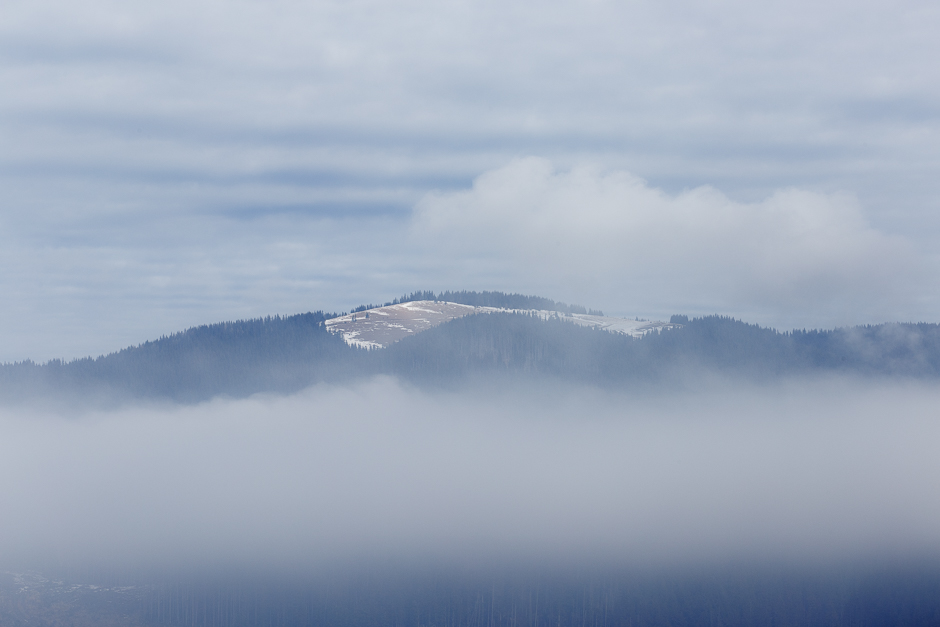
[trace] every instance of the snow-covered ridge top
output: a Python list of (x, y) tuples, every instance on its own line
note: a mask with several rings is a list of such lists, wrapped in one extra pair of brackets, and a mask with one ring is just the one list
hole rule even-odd
[(340, 333), (347, 345), (368, 348), (383, 348), (403, 338), (434, 327), (453, 319), (473, 314), (503, 312), (532, 314), (544, 319), (559, 317), (579, 325), (637, 337), (679, 325), (656, 321), (643, 321), (583, 314), (565, 314), (553, 311), (539, 310), (519, 310), (472, 306), (442, 301), (413, 301), (354, 313), (327, 320), (325, 328), (332, 333)]

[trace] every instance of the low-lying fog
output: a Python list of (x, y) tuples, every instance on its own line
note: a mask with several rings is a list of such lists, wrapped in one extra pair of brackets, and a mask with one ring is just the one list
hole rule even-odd
[(220, 400), (196, 406), (142, 407), (70, 415), (6, 408), (0, 415), (0, 562), (93, 561), (119, 565), (333, 563), (401, 559), (472, 565), (532, 560), (616, 564), (689, 564), (759, 559), (795, 562), (924, 556), (940, 549), (940, 419), (940, 386), (845, 381), (790, 382), (763, 388), (720, 387), (708, 392), (632, 397), (585, 388), (490, 388), (431, 394), (381, 378), (353, 387), (316, 387), (294, 396)]

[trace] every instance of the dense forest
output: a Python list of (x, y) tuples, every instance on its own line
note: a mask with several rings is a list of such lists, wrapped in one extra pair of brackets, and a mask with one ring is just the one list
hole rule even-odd
[[(197, 402), (217, 396), (243, 397), (260, 392), (289, 393), (318, 382), (344, 382), (381, 373), (397, 376), (419, 385), (455, 384), (473, 375), (506, 374), (557, 378), (609, 387), (658, 384), (679, 385), (689, 377), (706, 372), (736, 378), (761, 379), (832, 372), (874, 376), (933, 378), (940, 376), (940, 327), (936, 324), (888, 324), (829, 330), (781, 332), (717, 315), (691, 319), (675, 315), (671, 321), (679, 326), (638, 339), (573, 325), (562, 315), (545, 320), (522, 313), (499, 313), (462, 317), (408, 338), (385, 349), (370, 351), (348, 347), (339, 336), (327, 332), (324, 322), (333, 315), (319, 312), (202, 326), (104, 356), (65, 362), (56, 360), (43, 364), (24, 362), (0, 365), (0, 397), (5, 403), (46, 398), (116, 402), (134, 398), (163, 399), (180, 402)], [(484, 292), (444, 292), (437, 298), (521, 309), (552, 306), (562, 313), (576, 308), (536, 297)], [(416, 292), (410, 296), (423, 299), (430, 293)]]
[(386, 370), (419, 382), (453, 380), (477, 372), (509, 372), (547, 375), (611, 386), (627, 386), (637, 383), (672, 383), (705, 371), (740, 378), (759, 379), (804, 373), (837, 372), (879, 376), (940, 377), (940, 324), (889, 324), (823, 331), (798, 331), (783, 333), (718, 315), (692, 319), (674, 315), (672, 321), (683, 326), (637, 338), (572, 325), (561, 316), (544, 320), (524, 314), (500, 313), (457, 319), (391, 346), (384, 354)]
[(348, 347), (339, 336), (328, 333), (323, 324), (328, 315), (317, 312), (284, 317), (274, 317), (201, 326), (104, 356), (65, 362), (54, 360), (41, 365), (30, 362), (0, 365), (0, 388), (3, 398), (14, 401), (49, 396), (65, 400), (83, 399), (119, 402), (129, 398), (160, 398), (183, 402), (196, 402), (220, 395), (240, 397), (263, 391), (290, 393), (319, 381), (342, 381), (353, 375), (361, 352)]

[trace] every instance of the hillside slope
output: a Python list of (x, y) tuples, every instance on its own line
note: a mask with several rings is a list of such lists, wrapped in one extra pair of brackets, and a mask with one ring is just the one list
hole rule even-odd
[(459, 319), (390, 346), (384, 355), (386, 370), (419, 382), (453, 381), (474, 373), (489, 372), (552, 376), (606, 386), (628, 387), (638, 384), (677, 382), (686, 377), (705, 373), (757, 381), (780, 376), (836, 373), (869, 376), (940, 378), (940, 324), (891, 324), (824, 331), (782, 333), (725, 317), (711, 316), (689, 320), (680, 316), (681, 324), (639, 337), (601, 332), (594, 328), (579, 327), (563, 317), (546, 319), (524, 314), (501, 313)]
[(48, 397), (63, 399), (118, 401), (131, 398), (163, 399), (181, 402), (197, 402), (221, 395), (240, 397), (259, 392), (293, 392), (319, 381), (345, 381), (355, 369), (359, 352), (346, 346), (341, 338), (327, 332), (323, 324), (326, 318), (322, 311), (286, 317), (274, 317), (201, 326), (104, 356), (65, 362), (55, 360), (42, 365), (26, 362), (0, 366), (0, 396), (9, 401)]

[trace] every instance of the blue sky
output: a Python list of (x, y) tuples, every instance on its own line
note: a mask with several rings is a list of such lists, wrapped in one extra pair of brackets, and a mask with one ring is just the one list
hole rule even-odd
[(321, 308), (340, 310), (418, 289), (503, 289), (577, 302), (618, 315), (667, 316), (671, 313), (722, 313), (784, 328), (905, 320), (937, 321), (940, 166), (940, 9), (932, 2), (457, 2), (64, 2), (5, 2), (0, 34), (0, 360), (66, 358), (106, 352), (200, 323)]

